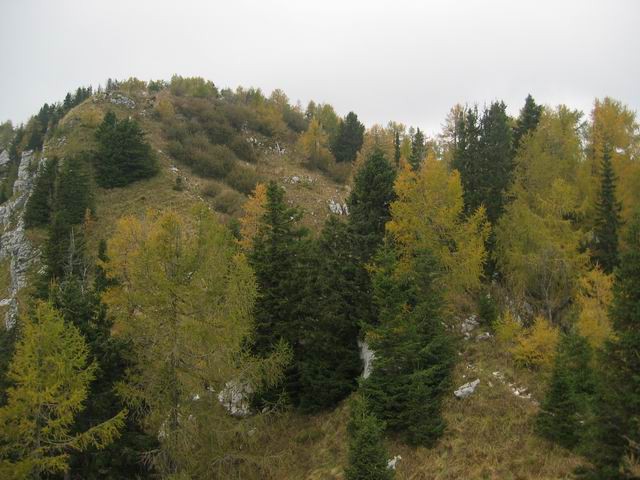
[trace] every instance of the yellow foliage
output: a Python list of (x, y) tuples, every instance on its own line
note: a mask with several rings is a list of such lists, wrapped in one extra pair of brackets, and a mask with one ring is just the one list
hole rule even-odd
[(299, 143), (307, 162), (313, 167), (318, 168), (324, 171), (328, 171), (335, 164), (335, 160), (329, 149), (329, 138), (318, 119), (314, 117), (311, 121), (307, 130), (300, 138)]
[(253, 193), (245, 203), (243, 207), (244, 214), (240, 219), (240, 228), (241, 238), (239, 241), (240, 246), (246, 251), (250, 250), (253, 244), (253, 240), (258, 232), (261, 220), (265, 212), (265, 206), (267, 201), (266, 192), (267, 190), (265, 184), (257, 184)]
[(418, 172), (414, 172), (407, 163), (403, 162), (394, 186), (398, 199), (391, 204), (392, 219), (387, 225), (387, 230), (394, 237), (400, 251), (402, 266), (411, 270), (413, 260), (418, 253), (428, 251), (432, 253), (441, 268), (441, 275), (437, 280), (448, 302), (453, 303), (467, 292), (473, 291), (480, 287), (480, 281), (486, 256), (484, 245), (489, 233), (489, 225), (486, 219), (484, 208), (479, 209), (467, 219), (462, 219), (463, 201), (463, 193), (459, 173), (455, 171), (449, 173), (445, 165), (430, 152)]
[(160, 98), (155, 106), (155, 110), (163, 121), (170, 120), (175, 115), (175, 111), (172, 102), (168, 98), (162, 97), (164, 98)]
[(516, 320), (510, 310), (505, 310), (496, 321), (493, 326), (496, 337), (498, 341), (504, 344), (512, 344), (522, 334), (523, 328), (521, 324)]
[(552, 326), (551, 322), (546, 317), (538, 316), (531, 327), (525, 331), (521, 332), (516, 341), (516, 345), (510, 349), (516, 362), (521, 365), (530, 368), (538, 368), (547, 370), (551, 368), (559, 339), (559, 332), (558, 328)]
[(578, 332), (594, 347), (600, 347), (606, 339), (610, 337), (612, 333), (612, 329), (610, 321), (608, 317), (608, 309), (613, 297), (612, 290), (612, 276), (604, 273), (599, 269), (594, 269), (589, 272), (579, 280), (579, 290), (576, 300), (580, 310), (577, 324)]

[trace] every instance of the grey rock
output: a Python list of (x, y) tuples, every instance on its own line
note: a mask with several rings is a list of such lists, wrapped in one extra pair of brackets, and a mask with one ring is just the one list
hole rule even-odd
[(362, 377), (365, 379), (369, 377), (371, 373), (373, 360), (375, 359), (375, 355), (373, 351), (369, 347), (368, 343), (364, 340), (358, 339), (357, 343), (360, 349), (360, 358), (363, 363), (363, 370)]
[(25, 234), (24, 221), (24, 208), (34, 186), (35, 172), (45, 160), (43, 157), (38, 165), (34, 165), (35, 159), (33, 151), (27, 151), (22, 154), (19, 165), (17, 178), (14, 184), (13, 198), (0, 207), (0, 225), (2, 229), (0, 236), (0, 261), (9, 258), (10, 279), (9, 296), (3, 299), (0, 304), (8, 307), (4, 320), (6, 328), (13, 328), (18, 312), (17, 294), (26, 284), (26, 275), (29, 268), (38, 258), (39, 252), (33, 249)]
[(0, 167), (5, 166), (8, 162), (9, 164), (10, 158), (8, 152), (5, 150), (3, 150), (0, 154)]
[(472, 394), (473, 394), (475, 390), (480, 383), (479, 378), (473, 381), (465, 384), (458, 388), (454, 393), (455, 396), (460, 399), (466, 398)]

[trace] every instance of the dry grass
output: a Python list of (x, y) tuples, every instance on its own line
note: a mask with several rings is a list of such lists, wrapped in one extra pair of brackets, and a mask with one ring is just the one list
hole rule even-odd
[[(461, 344), (462, 350), (454, 376), (455, 387), (479, 377), (481, 382), (475, 393), (466, 399), (459, 400), (451, 395), (445, 402), (444, 413), (447, 423), (446, 433), (435, 448), (431, 449), (409, 447), (394, 439), (388, 439), (389, 456), (401, 455), (397, 470), (396, 479), (427, 480), (492, 479), (508, 480), (559, 479), (570, 478), (570, 474), (581, 462), (580, 458), (539, 438), (533, 431), (533, 421), (538, 408), (536, 400), (541, 395), (544, 382), (539, 374), (514, 367), (509, 357), (500, 353), (493, 340), (481, 342), (470, 341)], [(280, 453), (280, 463), (272, 479), (344, 479), (343, 468), (347, 460), (347, 437), (346, 426), (349, 415), (346, 401), (334, 411), (316, 416), (304, 416), (290, 413), (273, 422), (265, 434), (265, 438), (271, 449)], [(529, 387), (533, 399), (516, 397), (509, 388), (508, 383)], [(492, 374), (496, 371), (502, 372), (505, 380), (501, 381)]]

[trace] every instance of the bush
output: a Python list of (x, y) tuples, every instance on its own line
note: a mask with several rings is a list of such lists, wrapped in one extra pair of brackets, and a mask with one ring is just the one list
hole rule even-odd
[(504, 344), (513, 344), (522, 332), (523, 328), (521, 324), (516, 320), (510, 310), (505, 310), (496, 320), (493, 324), (493, 328), (498, 341)]
[(178, 191), (183, 191), (185, 187), (184, 184), (183, 178), (181, 176), (177, 176), (179, 177), (176, 177), (174, 187), (173, 185), (173, 190)]
[(232, 215), (240, 211), (245, 198), (242, 194), (232, 190), (224, 190), (216, 196), (213, 203), (216, 211), (230, 215)]
[(229, 173), (226, 178), (227, 183), (233, 188), (247, 195), (254, 191), (257, 183), (259, 183), (260, 178), (256, 171), (249, 167), (246, 167), (240, 164), (235, 164)]
[(240, 136), (236, 136), (228, 142), (229, 148), (240, 158), (252, 163), (256, 161), (256, 155), (253, 148), (251, 144), (246, 141), (245, 139)]
[(171, 93), (177, 96), (190, 96), (202, 98), (214, 97), (214, 98), (218, 96), (218, 91), (213, 82), (207, 81), (200, 77), (187, 77), (187, 78), (176, 75), (171, 77), (170, 87)]
[(484, 324), (489, 325), (493, 325), (498, 318), (499, 313), (498, 308), (495, 301), (489, 292), (481, 294), (478, 300), (478, 307), (479, 315)]
[(216, 182), (208, 182), (202, 187), (201, 191), (202, 195), (207, 196), (205, 197), (213, 198), (215, 197), (221, 192), (222, 188), (220, 184)]
[(516, 344), (511, 350), (516, 362), (522, 366), (530, 368), (549, 370), (552, 366), (556, 351), (559, 339), (559, 333), (558, 329), (552, 326), (549, 320), (539, 315), (534, 321), (532, 327), (525, 332), (520, 334), (517, 339)]

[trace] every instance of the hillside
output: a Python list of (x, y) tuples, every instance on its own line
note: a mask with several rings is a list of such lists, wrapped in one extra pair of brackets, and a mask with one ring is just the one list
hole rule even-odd
[[(97, 148), (95, 133), (108, 111), (115, 113), (118, 119), (133, 119), (141, 126), (158, 162), (158, 173), (121, 188), (94, 187), (95, 197), (92, 218), (86, 230), (86, 250), (94, 261), (100, 241), (111, 238), (118, 220), (126, 215), (141, 216), (149, 209), (172, 209), (180, 214), (204, 203), (225, 224), (234, 229), (243, 213), (242, 207), (257, 183), (276, 182), (285, 189), (287, 202), (303, 209), (303, 223), (316, 236), (332, 213), (348, 218), (346, 203), (353, 186), (352, 166), (340, 171), (312, 167), (301, 140), (307, 127), (304, 112), (286, 102), (278, 117), (272, 117), (276, 103), (263, 97), (251, 104), (252, 91), (221, 92), (217, 95), (199, 97), (168, 85), (153, 87), (130, 80), (91, 95), (67, 111), (46, 134), (41, 151), (22, 150), (11, 197), (0, 207), (0, 218), (4, 230), (0, 242), (0, 307), (8, 325), (30, 310), (49, 227), (24, 228), (24, 207), (34, 188), (37, 170), (42, 170), (46, 159), (66, 159)], [(447, 320), (447, 327), (454, 340), (456, 356), (451, 385), (443, 400), (442, 415), (448, 427), (433, 449), (408, 447), (399, 435), (389, 435), (385, 443), (391, 457), (399, 455), (396, 470), (397, 479), (568, 479), (576, 468), (585, 463), (583, 458), (538, 436), (533, 429), (549, 376), (549, 370), (529, 368), (517, 361), (496, 335), (488, 318), (477, 323), (478, 305), (465, 298), (458, 311)], [(268, 417), (261, 430), (255, 433), (255, 448), (269, 459), (263, 479), (344, 479), (348, 450), (348, 398), (331, 411), (307, 415), (292, 410)], [(482, 288), (495, 294), (498, 309), (508, 309), (509, 293), (505, 287), (485, 281)], [(479, 379), (477, 389), (466, 398), (456, 398), (452, 392), (461, 385)], [(370, 146), (376, 133), (367, 130), (363, 151)], [(283, 120), (292, 108), (290, 124)], [(380, 143), (386, 149), (389, 142), (385, 136)], [(7, 178), (12, 174), (8, 169), (2, 174)], [(214, 143), (215, 138), (224, 138), (224, 142)], [(361, 154), (355, 164), (362, 163)]]

